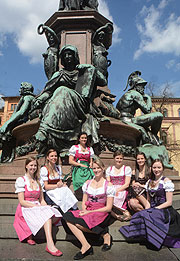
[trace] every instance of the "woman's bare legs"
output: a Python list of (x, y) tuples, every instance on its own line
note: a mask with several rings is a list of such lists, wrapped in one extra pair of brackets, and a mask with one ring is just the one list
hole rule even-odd
[(84, 254), (91, 246), (86, 239), (82, 231), (81, 226), (78, 226), (78, 227), (75, 225), (69, 222), (67, 222), (67, 224), (70, 229), (75, 236), (80, 242), (82, 246), (81, 249), (81, 253)]
[(52, 221), (53, 220), (49, 219), (45, 222), (44, 227), (44, 229), (46, 237), (47, 243), (47, 248), (52, 252), (56, 252), (58, 249), (55, 247), (52, 236)]
[(136, 212), (138, 212), (144, 209), (144, 208), (141, 204), (138, 199), (134, 198), (131, 198), (129, 202), (129, 207)]

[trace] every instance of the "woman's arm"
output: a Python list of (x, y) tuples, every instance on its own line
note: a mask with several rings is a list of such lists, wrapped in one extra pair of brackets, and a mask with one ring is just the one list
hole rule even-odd
[(98, 209), (92, 210), (84, 210), (83, 212), (83, 210), (78, 214), (81, 216), (85, 215), (89, 213), (100, 212), (111, 212), (113, 204), (113, 201), (114, 197), (107, 197), (107, 199), (106, 206)]
[(82, 206), (82, 211), (86, 211), (86, 207), (85, 202), (87, 201), (88, 197), (89, 196), (85, 193), (83, 193)]
[(84, 167), (88, 168), (89, 167), (85, 165), (77, 162), (74, 160), (74, 156), (70, 155), (69, 156), (69, 164), (73, 165), (74, 166), (80, 167)]
[[(107, 197), (106, 204), (107, 205), (103, 207), (98, 209), (92, 210), (86, 210), (86, 209), (81, 211), (79, 214), (81, 216), (85, 215), (89, 213), (100, 212), (110, 212), (112, 209), (114, 197), (113, 196), (111, 197)], [(111, 184), (107, 186), (112, 186), (112, 184)]]
[(44, 181), (44, 186), (45, 190), (53, 190), (54, 189), (63, 187), (64, 183), (63, 184), (62, 180), (59, 181), (55, 184), (48, 184), (48, 181)]
[(167, 207), (172, 206), (173, 192), (166, 192), (166, 202), (165, 202), (162, 204), (154, 208), (160, 209), (167, 208)]
[(131, 179), (131, 177), (129, 176), (127, 176), (125, 177), (125, 181), (124, 186), (123, 184), (120, 188), (116, 190), (116, 193), (118, 193), (118, 192), (126, 190), (129, 186)]
[(137, 198), (139, 201), (144, 207), (146, 209), (150, 208), (149, 197), (148, 193), (147, 196), (147, 200), (143, 195), (137, 196)]
[(28, 208), (38, 206), (38, 205), (25, 200), (24, 197), (24, 192), (19, 192), (18, 194), (18, 198), (19, 202), (22, 207), (27, 207)]
[(41, 206), (46, 206), (47, 204), (44, 199), (43, 192), (41, 188), (40, 198), (39, 199)]
[(108, 176), (107, 175), (106, 180), (110, 182), (110, 176)]
[(90, 165), (89, 165), (91, 169), (93, 166), (93, 158), (90, 158)]

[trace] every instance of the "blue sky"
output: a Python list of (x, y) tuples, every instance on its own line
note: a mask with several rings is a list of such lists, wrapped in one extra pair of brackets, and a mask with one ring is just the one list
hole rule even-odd
[[(162, 87), (168, 83), (175, 97), (180, 97), (180, 0), (99, 0), (99, 12), (114, 22), (115, 31), (113, 37), (113, 45), (110, 47), (108, 59), (112, 59), (112, 64), (109, 68), (109, 88), (113, 94), (117, 95), (116, 102), (120, 98), (126, 85), (127, 79), (130, 73), (136, 70), (141, 70), (143, 78), (150, 82), (154, 83), (159, 93)], [(9, 96), (17, 96), (21, 81), (27, 81), (32, 83), (35, 88), (35, 92), (42, 90), (47, 80), (43, 68), (43, 59), (41, 55), (47, 48), (47, 43), (44, 36), (39, 36), (36, 31), (39, 24), (45, 22), (58, 8), (59, 0), (0, 0), (0, 18), (1, 16), (0, 31), (0, 95)]]

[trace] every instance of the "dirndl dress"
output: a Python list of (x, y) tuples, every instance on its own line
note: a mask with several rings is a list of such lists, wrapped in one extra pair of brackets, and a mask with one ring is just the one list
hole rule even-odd
[(94, 176), (93, 170), (90, 167), (89, 169), (90, 157), (91, 159), (94, 155), (94, 152), (92, 147), (87, 147), (87, 151), (82, 153), (80, 145), (73, 145), (70, 149), (68, 154), (73, 156), (75, 161), (83, 164), (89, 167), (87, 168), (85, 167), (73, 166), (72, 175), (73, 188), (74, 190), (75, 191), (82, 187), (84, 183), (88, 180), (92, 179)]
[[(106, 177), (110, 177), (110, 181), (113, 185), (115, 190), (119, 189), (121, 186), (125, 184), (125, 177), (127, 176), (131, 177), (132, 173), (131, 167), (123, 165), (121, 169), (119, 174), (117, 175), (114, 174), (114, 166), (110, 166), (106, 171)], [(114, 201), (113, 205), (118, 208), (124, 210), (128, 209), (127, 208), (127, 200), (128, 190), (123, 190), (125, 191), (119, 191), (117, 197), (115, 194)]]
[(24, 176), (25, 177), (19, 177), (16, 181), (16, 193), (23, 192), (24, 192), (24, 199), (37, 205), (37, 207), (22, 207), (19, 202), (16, 210), (14, 224), (13, 224), (17, 234), (20, 241), (22, 241), (28, 237), (33, 234), (35, 236), (37, 233), (43, 226), (47, 220), (54, 216), (57, 217), (62, 217), (58, 210), (52, 207), (45, 205), (47, 206), (41, 206), (39, 201), (40, 193), (40, 188), (38, 184), (37, 185), (38, 189), (36, 190), (30, 190), (28, 177)]
[[(44, 189), (45, 193), (45, 201), (46, 199), (46, 195), (51, 199), (50, 206), (53, 203), (60, 207), (60, 208), (64, 213), (68, 211), (70, 209), (77, 209), (77, 204), (78, 200), (77, 199), (74, 195), (72, 191), (67, 187), (69, 186), (64, 186), (64, 187), (47, 190)], [(59, 175), (58, 177), (52, 177), (49, 172), (45, 165), (40, 170), (40, 176), (42, 181), (41, 182), (44, 187), (44, 181), (48, 181), (48, 184), (57, 184), (62, 178), (62, 173), (61, 168), (58, 164), (58, 166), (55, 166), (56, 170)], [(46, 201), (47, 203), (48, 205), (48, 201)]]
[(180, 215), (172, 206), (164, 209), (160, 209), (154, 208), (166, 202), (166, 192), (173, 192), (174, 188), (174, 184), (170, 180), (167, 182), (164, 181), (165, 177), (162, 178), (156, 188), (149, 188), (149, 180), (146, 184), (147, 191), (150, 197), (151, 208), (143, 210), (134, 214), (131, 219), (130, 225), (121, 227), (120, 232), (127, 238), (137, 238), (142, 237), (152, 244), (158, 249), (160, 249), (162, 245), (168, 246), (169, 247), (180, 248)]
[[(77, 211), (70, 211), (64, 214), (63, 217), (64, 220), (74, 224), (79, 224), (97, 234), (104, 234), (108, 232), (108, 228), (110, 216), (111, 215), (107, 212), (95, 212), (89, 213), (83, 216), (79, 216), (80, 210), (75, 210)], [(91, 187), (91, 181), (93, 180), (88, 180), (83, 186), (83, 192), (88, 194), (88, 198), (85, 204), (86, 206), (86, 210), (93, 210), (101, 208), (105, 206), (106, 206), (107, 197), (114, 197), (115, 192), (113, 186), (108, 186), (108, 181), (105, 181), (103, 187), (99, 188), (100, 189), (95, 189)]]

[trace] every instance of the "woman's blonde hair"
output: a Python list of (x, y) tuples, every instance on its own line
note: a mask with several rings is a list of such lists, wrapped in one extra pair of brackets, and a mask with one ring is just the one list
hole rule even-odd
[(59, 161), (59, 157), (57, 151), (54, 149), (52, 148), (48, 150), (45, 157), (45, 164), (44, 164), (46, 167), (51, 176), (54, 177), (56, 172), (55, 169), (53, 169), (49, 163), (48, 159), (46, 158), (48, 157), (50, 153), (55, 152), (57, 153), (57, 158), (56, 165), (58, 165)]
[(93, 160), (93, 165), (95, 163), (96, 164), (103, 170), (103, 174), (105, 178), (105, 166), (101, 159), (97, 158)]

